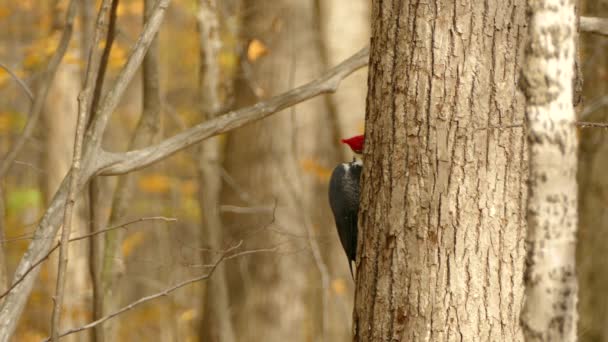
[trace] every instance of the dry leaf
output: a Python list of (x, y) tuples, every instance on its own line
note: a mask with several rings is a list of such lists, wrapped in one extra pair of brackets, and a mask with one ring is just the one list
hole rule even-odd
[(196, 319), (197, 314), (195, 309), (190, 309), (185, 311), (180, 314), (179, 319), (181, 321), (187, 322), (192, 321), (195, 317)]
[(346, 291), (346, 284), (343, 278), (337, 278), (333, 280), (332, 279), (331, 287), (335, 294), (336, 293), (338, 295), (343, 295)]
[(266, 45), (259, 40), (257, 39), (253, 39), (249, 44), (247, 52), (247, 56), (249, 61), (254, 62), (261, 57), (267, 54), (268, 52)]
[(139, 189), (145, 192), (152, 193), (165, 193), (169, 190), (171, 181), (169, 177), (163, 175), (157, 174), (148, 175), (141, 177), (138, 181), (138, 185)]
[(313, 174), (317, 179), (323, 182), (327, 182), (331, 175), (332, 170), (329, 169), (323, 166), (314, 159), (304, 159), (299, 162), (301, 166), (305, 172)]
[(143, 242), (145, 238), (145, 234), (143, 232), (139, 231), (132, 234), (125, 238), (121, 245), (122, 253), (125, 258), (129, 256), (135, 249), (137, 247)]

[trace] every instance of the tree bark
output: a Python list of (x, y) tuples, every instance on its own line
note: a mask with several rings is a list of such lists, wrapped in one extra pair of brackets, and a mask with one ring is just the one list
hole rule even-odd
[(577, 184), (576, 179), (578, 138), (576, 133), (573, 103), (573, 90), (576, 23), (574, 1), (546, 1), (529, 2), (529, 36), (521, 84), (527, 100), (526, 114), (529, 125), (528, 137), (530, 166), (529, 181), (529, 195), (527, 212), (528, 230), (526, 242), (525, 303), (521, 316), (522, 326), (526, 341), (575, 341), (577, 337), (577, 284), (575, 266), (576, 227), (578, 222), (577, 205)]
[(360, 226), (354, 323), (355, 341), (522, 341), (522, 334), (518, 322), (523, 292), (522, 280), (524, 252), (527, 156), (525, 137), (522, 127), (500, 128), (523, 121), (524, 100), (516, 86), (523, 55), (525, 32), (525, 1), (487, 0), (484, 5), (441, 0), (426, 4), (410, 1), (372, 1), (372, 34), (366, 118), (366, 140), (359, 221)]

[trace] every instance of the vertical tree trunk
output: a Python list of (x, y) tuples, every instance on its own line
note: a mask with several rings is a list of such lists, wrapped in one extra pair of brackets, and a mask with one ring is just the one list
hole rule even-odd
[[(58, 70), (54, 84), (50, 90), (47, 102), (47, 109), (43, 116), (46, 135), (45, 170), (47, 170), (46, 185), (46, 191), (47, 204), (51, 201), (52, 197), (70, 168), (77, 115), (77, 97), (80, 87), (79, 68), (75, 65), (63, 65)], [(86, 240), (69, 244), (70, 262), (67, 269), (66, 285), (65, 292), (71, 294), (65, 298), (64, 305), (66, 309), (62, 321), (62, 329), (81, 325), (87, 322), (88, 302), (90, 295), (90, 284), (88, 276), (88, 248)], [(82, 197), (75, 206), (71, 236), (86, 235), (85, 214)], [(57, 253), (51, 255), (51, 262), (47, 265), (54, 269), (50, 272), (56, 277)], [(79, 341), (88, 336), (88, 332), (67, 337), (67, 341)], [(55, 284), (54, 280), (48, 284)]]
[[(369, 0), (316, 0), (319, 6), (319, 17), (325, 66), (330, 67), (336, 65), (356, 52), (361, 48), (369, 44), (370, 34), (370, 12), (371, 6)], [(354, 302), (354, 283), (351, 278), (343, 250), (340, 246), (338, 239), (332, 239), (333, 248), (324, 248), (332, 277), (332, 294), (329, 298), (328, 327), (328, 341), (338, 341), (346, 338), (350, 339), (352, 328), (352, 309)], [(332, 118), (337, 124), (333, 144), (339, 144), (339, 139), (362, 133), (365, 113), (365, 97), (367, 90), (367, 69), (363, 68), (350, 76), (342, 82), (337, 92), (327, 97), (331, 111)], [(341, 162), (352, 160), (352, 152), (342, 144), (340, 158)], [(337, 237), (333, 230), (333, 222), (328, 225), (328, 233)], [(341, 290), (341, 284), (346, 284), (346, 290)], [(328, 200), (323, 199), (323, 204)]]
[[(199, 95), (201, 99), (201, 106), (200, 110), (202, 121), (214, 118), (225, 109), (228, 93), (226, 89), (228, 84), (232, 85), (233, 74), (222, 70), (220, 59), (223, 44), (220, 33), (220, 15), (222, 8), (215, 0), (200, 0), (197, 18), (200, 52)], [(204, 246), (219, 250), (225, 247), (223, 239), (223, 231), (219, 208), (222, 182), (221, 176), (222, 148), (220, 137), (214, 137), (202, 143), (197, 157), (198, 161), (199, 190), (198, 195), (201, 214), (201, 237)], [(235, 342), (235, 337), (232, 321), (225, 265), (219, 265), (214, 272), (213, 276), (206, 283), (203, 317), (200, 332), (200, 341)], [(233, 14), (233, 19), (238, 20), (238, 14), (233, 13), (235, 9), (223, 8), (225, 13)], [(223, 50), (227, 53), (236, 57), (236, 51)], [(210, 263), (216, 254), (211, 254), (212, 258), (204, 261)], [(235, 40), (239, 32), (232, 32)]]
[(577, 210), (577, 184), (576, 180), (578, 139), (576, 133), (573, 103), (573, 90), (575, 43), (576, 35), (574, 1), (546, 1), (529, 2), (529, 40), (526, 50), (526, 60), (522, 75), (522, 83), (527, 102), (526, 113), (529, 125), (528, 139), (530, 155), (529, 195), (527, 215), (528, 223), (526, 271), (525, 275), (526, 301), (521, 318), (523, 330), (527, 341), (575, 341), (577, 332), (577, 285), (575, 267), (576, 230), (578, 217)]
[(525, 177), (527, 165), (524, 133), (521, 127), (507, 126), (523, 122), (524, 102), (516, 87), (525, 35), (525, 1), (487, 0), (484, 5), (443, 0), (422, 4), (412, 1), (376, 1), (372, 5), (372, 35), (366, 119), (366, 144), (364, 156), (357, 280), (354, 325), (356, 341), (522, 341), (522, 336), (518, 321), (523, 292), (522, 279), (524, 252), (526, 187)]
[[(323, 340), (326, 331), (328, 284), (327, 264), (320, 252), (320, 248), (340, 248), (327, 205), (327, 170), (337, 162), (337, 153), (333, 142), (334, 129), (325, 99), (318, 98), (296, 106), (293, 112), (282, 113), (235, 131), (228, 135), (224, 165), (235, 186), (222, 192), (222, 204), (244, 207), (245, 211), (225, 213), (223, 221), (225, 229), (232, 233), (232, 240), (244, 240), (244, 249), (272, 249), (237, 259), (229, 272), (236, 339), (246, 341), (294, 341)], [(248, 1), (244, 5), (245, 9), (256, 8), (244, 19), (243, 31), (247, 39), (256, 39), (267, 45), (268, 55), (247, 60), (243, 78), (237, 93), (237, 105), (247, 105), (319, 76), (322, 69), (318, 26), (316, 22), (314, 0), (284, 0), (271, 2)], [(336, 243), (319, 243), (319, 236)], [(345, 336), (337, 336), (334, 340), (340, 340)]]
[[(577, 255), (577, 264), (580, 292), (580, 309), (579, 335), (580, 341), (608, 341), (608, 326), (605, 321), (608, 314), (608, 272), (604, 272), (608, 267), (608, 221), (608, 212), (605, 207), (608, 202), (608, 184), (605, 172), (608, 167), (608, 136), (605, 130), (597, 129), (582, 129), (580, 139), (578, 175), (579, 191), (579, 227)], [(605, 78), (608, 73), (608, 47), (606, 37), (582, 34), (581, 44), (586, 58), (583, 69), (585, 106), (579, 120), (604, 122), (608, 121), (608, 107), (604, 106), (594, 111), (587, 109), (594, 107), (598, 100), (606, 97), (608, 93), (608, 83)], [(602, 17), (608, 17), (608, 1), (604, 0), (583, 1), (582, 13), (589, 13)]]

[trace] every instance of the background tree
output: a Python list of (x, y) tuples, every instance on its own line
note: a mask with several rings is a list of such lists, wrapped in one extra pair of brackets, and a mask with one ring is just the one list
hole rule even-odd
[[(344, 327), (343, 318), (349, 311), (329, 311), (330, 307), (341, 307), (343, 298), (331, 294), (328, 255), (340, 247), (333, 238), (334, 230), (327, 207), (326, 189), (329, 168), (338, 161), (336, 116), (322, 97), (286, 110), (283, 114), (237, 130), (227, 136), (225, 168), (239, 188), (224, 188), (221, 202), (231, 206), (259, 208), (249, 212), (227, 212), (223, 214), (227, 229), (233, 239), (243, 239), (249, 249), (276, 249), (275, 253), (260, 254), (238, 260), (239, 266), (230, 268), (231, 304), (242, 309), (234, 312), (235, 331), (239, 340), (261, 339), (271, 341), (319, 339), (324, 340), (340, 340), (348, 337), (348, 329), (332, 329), (332, 336), (327, 333), (331, 326)], [(255, 46), (263, 44), (266, 55), (259, 58), (250, 53), (244, 66), (244, 76), (237, 85), (236, 94), (237, 106), (250, 105), (319, 75), (324, 68), (322, 51), (320, 25), (314, 1), (288, 1), (263, 2), (255, 1), (245, 2), (245, 8), (256, 9), (244, 17), (244, 40), (250, 42), (247, 50), (251, 53)]]
[(573, 0), (554, 3), (550, 1), (529, 2), (528, 13), (529, 29), (520, 84), (526, 97), (526, 117), (528, 125), (529, 169), (529, 196), (527, 206), (526, 268), (524, 277), (525, 287), (525, 304), (521, 314), (521, 322), (526, 341), (576, 341), (578, 317), (577, 309), (578, 291), (575, 263), (576, 231), (578, 222), (576, 173), (577, 167), (578, 137), (576, 133), (573, 94), (576, 49), (575, 6)]
[[(608, 275), (602, 271), (608, 268), (608, 262), (605, 257), (608, 253), (608, 214), (606, 210), (608, 183), (604, 171), (608, 165), (608, 136), (604, 130), (592, 129), (580, 129), (580, 140), (578, 174), (579, 192), (579, 229), (577, 251), (577, 264), (580, 293), (579, 304), (580, 318), (578, 332), (580, 341), (601, 341), (608, 340), (608, 330), (604, 318), (608, 313)], [(608, 39), (604, 36), (581, 33), (580, 45), (582, 60), (581, 66), (584, 90), (584, 105), (578, 116), (579, 120), (593, 122), (606, 122), (608, 118), (608, 85), (606, 81), (608, 73), (608, 61), (605, 57), (608, 53)], [(582, 15), (589, 14), (608, 17), (608, 1), (582, 1), (580, 11)]]
[(523, 339), (518, 321), (523, 291), (521, 284), (524, 255), (526, 184), (527, 161), (524, 131), (518, 126), (523, 120), (524, 101), (516, 86), (522, 61), (525, 32), (525, 1), (488, 1), (485, 6), (439, 1), (421, 6), (409, 1), (372, 1), (372, 35), (362, 195), (354, 328), (356, 341), (394, 340), (479, 340), (518, 341)]

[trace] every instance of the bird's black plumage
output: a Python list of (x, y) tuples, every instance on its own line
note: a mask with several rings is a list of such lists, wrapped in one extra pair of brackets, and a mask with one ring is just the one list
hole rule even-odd
[(360, 161), (355, 161), (338, 165), (333, 171), (330, 179), (329, 190), (329, 200), (332, 211), (334, 215), (336, 225), (340, 240), (348, 259), (351, 276), (353, 275), (352, 264), (356, 259), (357, 238), (358, 226), (358, 215), (360, 191), (360, 177), (362, 169), (362, 165)]

